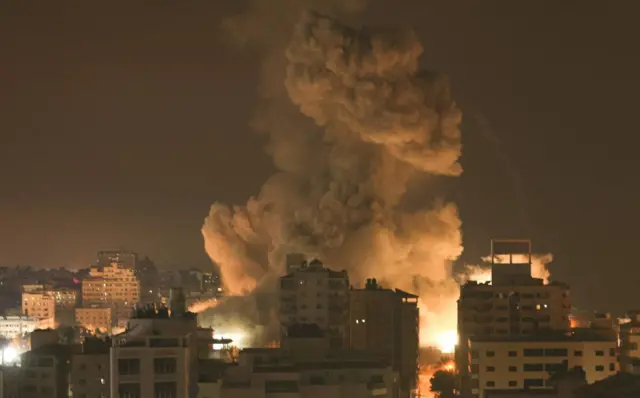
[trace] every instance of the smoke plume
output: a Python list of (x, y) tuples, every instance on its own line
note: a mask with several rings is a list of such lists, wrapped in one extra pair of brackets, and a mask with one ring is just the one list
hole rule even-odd
[[(253, 126), (268, 134), (268, 149), (279, 172), (266, 181), (259, 194), (243, 206), (213, 205), (203, 227), (206, 250), (214, 262), (219, 264), (227, 293), (239, 295), (276, 287), (272, 277), (284, 274), (286, 253), (297, 252), (321, 259), (328, 267), (347, 270), (353, 284), (373, 276), (387, 286), (414, 292), (421, 296), (421, 311), (434, 326), (455, 329), (455, 297), (458, 287), (451, 278), (451, 264), (462, 252), (460, 222), (455, 204), (439, 200), (408, 206), (405, 198), (430, 190), (419, 177), (425, 175), (456, 176), (463, 172), (458, 161), (461, 153), (460, 130), (461, 113), (451, 98), (447, 77), (418, 69), (423, 49), (413, 31), (402, 29), (356, 29), (347, 27), (331, 17), (315, 12), (304, 12), (295, 27), (288, 26), (288, 44), (271, 31), (261, 38), (248, 21), (256, 22), (263, 9), (257, 5), (247, 19), (231, 25), (245, 34), (237, 36), (259, 45), (265, 57), (261, 88), (264, 101)], [(282, 30), (283, 21), (268, 27)], [(252, 30), (241, 29), (247, 23)]]

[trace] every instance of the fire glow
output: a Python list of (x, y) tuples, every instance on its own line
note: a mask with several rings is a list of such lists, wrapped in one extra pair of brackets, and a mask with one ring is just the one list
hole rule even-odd
[(454, 360), (449, 359), (438, 364), (428, 365), (420, 365), (418, 375), (418, 390), (415, 396), (429, 398), (436, 398), (436, 394), (431, 391), (431, 379), (437, 371), (455, 372), (456, 369)]

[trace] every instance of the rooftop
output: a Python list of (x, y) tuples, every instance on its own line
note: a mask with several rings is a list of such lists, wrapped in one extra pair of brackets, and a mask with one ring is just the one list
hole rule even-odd
[(346, 278), (348, 274), (346, 270), (335, 271), (325, 267), (321, 261), (315, 259), (309, 262), (304, 261), (299, 269), (292, 273), (286, 275), (281, 278), (290, 278), (294, 277), (296, 273), (300, 272), (307, 273), (314, 273), (323, 272), (328, 273), (330, 278)]
[(499, 336), (477, 337), (470, 337), (471, 342), (496, 342), (500, 343), (521, 342), (560, 342), (573, 341), (578, 342), (582, 341), (585, 342), (589, 341), (594, 342), (616, 342), (617, 338), (615, 332), (611, 329), (611, 333), (607, 333), (601, 329), (583, 328), (575, 328), (568, 332), (549, 330), (540, 330), (537, 334), (520, 336)]

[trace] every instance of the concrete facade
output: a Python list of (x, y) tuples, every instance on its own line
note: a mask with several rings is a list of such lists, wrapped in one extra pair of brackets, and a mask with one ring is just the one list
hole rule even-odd
[(619, 369), (617, 357), (617, 342), (614, 335), (609, 338), (602, 338), (593, 335), (592, 331), (583, 331), (585, 335), (581, 337), (577, 332), (566, 336), (504, 339), (472, 339), (470, 346), (472, 389), (473, 394), (480, 397), (487, 395), (487, 390), (551, 389), (554, 385), (548, 381), (553, 374), (565, 372), (571, 369), (579, 368), (584, 371), (586, 382), (590, 384), (604, 379), (617, 373)]
[(350, 348), (362, 350), (379, 355), (388, 360), (392, 367), (399, 375), (400, 396), (408, 396), (417, 386), (417, 378), (419, 351), (419, 314), (417, 306), (418, 297), (414, 295), (398, 290), (385, 289), (378, 285), (375, 279), (369, 279), (366, 284), (365, 289), (355, 289), (350, 291)]
[(299, 269), (285, 276), (280, 279), (280, 298), (279, 315), (282, 332), (283, 339), (289, 326), (299, 323), (315, 324), (325, 331), (333, 347), (348, 347), (349, 333), (349, 280), (346, 271), (333, 271), (324, 267), (319, 261), (315, 260), (308, 263), (302, 264)]

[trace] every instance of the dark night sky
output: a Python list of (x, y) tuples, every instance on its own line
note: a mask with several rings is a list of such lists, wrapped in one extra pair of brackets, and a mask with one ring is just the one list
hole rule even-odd
[[(68, 265), (81, 267), (92, 261), (97, 250), (123, 246), (144, 253), (165, 265), (208, 265), (199, 229), (213, 200), (244, 204), (272, 171), (259, 139), (246, 126), (256, 100), (257, 60), (229, 50), (219, 28), (221, 18), (242, 7), (242, 1), (216, 1), (206, 2), (109, 2), (99, 6), (78, 2), (14, 2), (3, 4), (0, 16), (0, 136), (0, 264)], [(413, 25), (426, 46), (425, 65), (449, 73), (464, 113), (464, 174), (448, 195), (459, 203), (464, 225), (466, 260), (472, 261), (487, 253), (491, 236), (530, 236), (538, 250), (554, 252), (555, 260), (551, 268), (554, 277), (572, 284), (576, 305), (614, 311), (639, 306), (631, 293), (640, 281), (633, 253), (638, 236), (640, 191), (634, 182), (637, 127), (640, 55), (636, 49), (640, 30), (633, 2), (571, 1), (476, 1), (374, 0), (366, 16), (374, 22)]]

